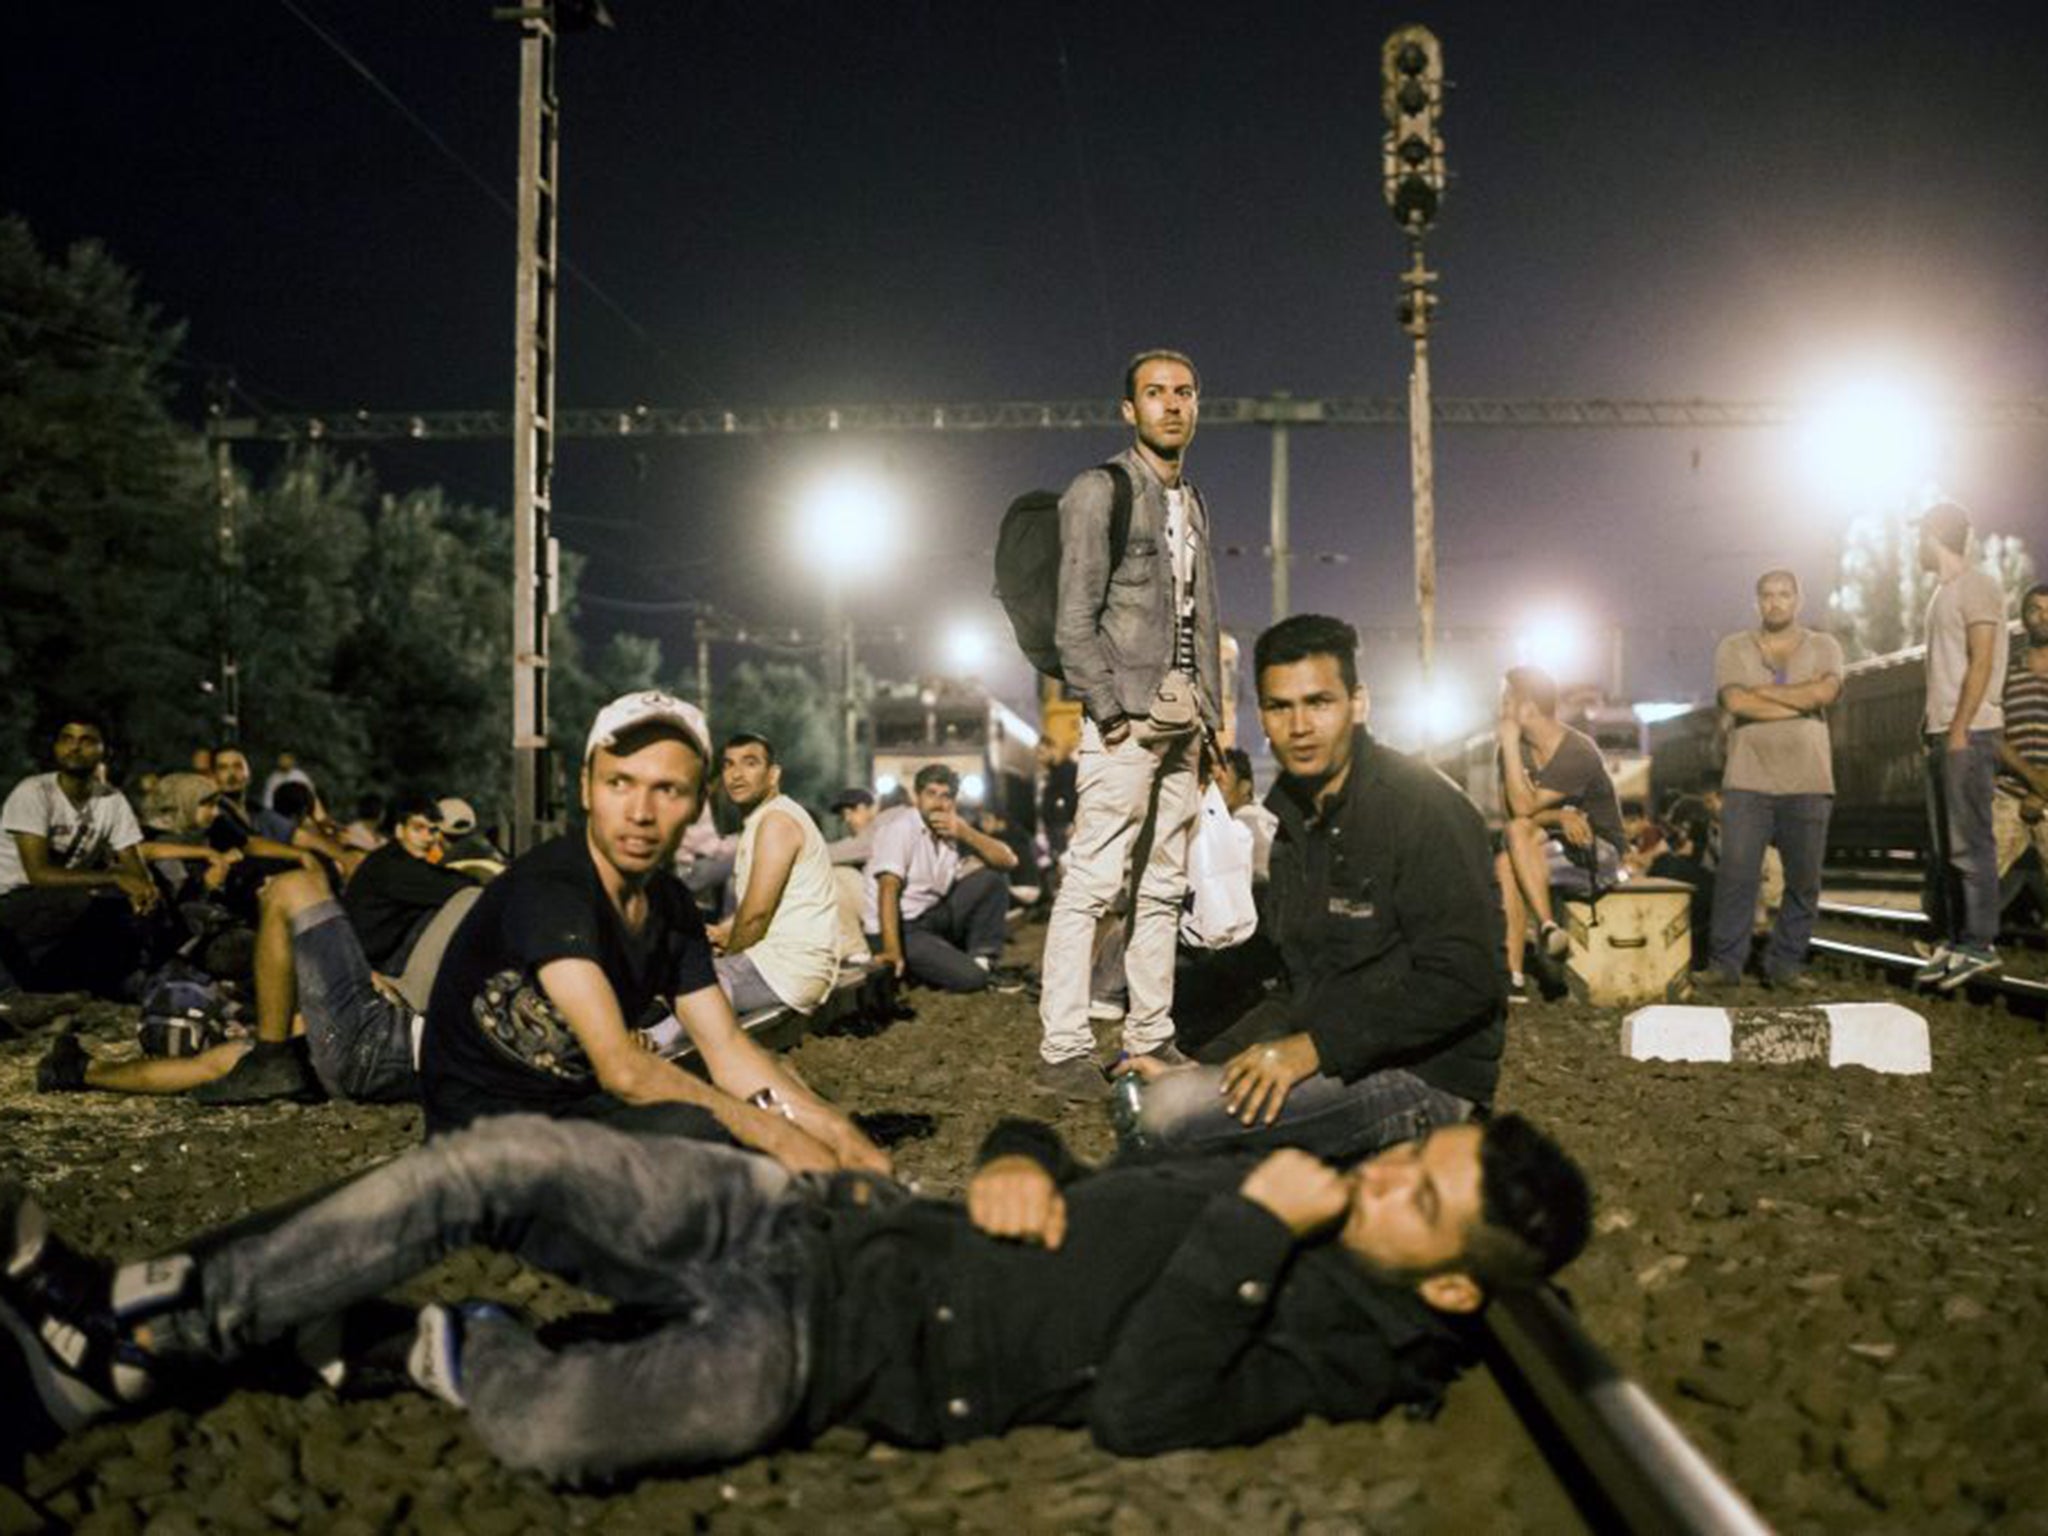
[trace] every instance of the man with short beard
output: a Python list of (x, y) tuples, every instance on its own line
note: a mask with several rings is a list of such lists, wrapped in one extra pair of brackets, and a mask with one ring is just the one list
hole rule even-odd
[(1701, 980), (1707, 986), (1736, 984), (1747, 964), (1765, 849), (1775, 845), (1783, 862), (1784, 891), (1764, 960), (1764, 976), (1772, 986), (1811, 989), (1806, 971), (1808, 943), (1817, 913), (1834, 783), (1826, 710), (1839, 697), (1844, 660), (1840, 645), (1832, 636), (1798, 624), (1800, 588), (1791, 570), (1771, 570), (1760, 576), (1755, 587), (1759, 626), (1723, 638), (1715, 654), (1715, 679), (1719, 703), (1730, 721), (1722, 783), (1721, 854), (1716, 879), (1708, 966)]
[(1127, 1144), (1169, 1154), (1237, 1145), (1302, 1147), (1333, 1159), (1350, 1159), (1487, 1111), (1493, 1098), (1505, 1037), (1499, 899), (1490, 876), (1486, 831), (1477, 810), (1441, 772), (1378, 744), (1366, 728), (1368, 701), (1356, 671), (1357, 636), (1350, 624), (1322, 615), (1295, 615), (1263, 632), (1253, 653), (1261, 720), (1282, 772), (1266, 803), (1277, 818), (1266, 907), (1267, 935), (1281, 956), (1282, 987), (1201, 1049), (1202, 1066), (1169, 1067), (1137, 1055), (1121, 1069), (1144, 1078), (1135, 1113), (1119, 1104), (1119, 1130)]
[(733, 880), (738, 902), (733, 916), (710, 927), (718, 977), (739, 1016), (783, 1005), (808, 1014), (829, 996), (837, 978), (840, 954), (837, 892), (825, 841), (807, 811), (781, 791), (781, 769), (770, 741), (751, 732), (730, 737), (722, 753), (722, 783), (728, 800), (745, 820), (736, 851)]
[[(695, 706), (655, 690), (622, 696), (599, 711), (586, 743), (580, 790), (588, 825), (524, 853), (487, 887), (450, 942), (429, 1001), (420, 1064), (427, 1133), (439, 1137), (481, 1118), (524, 1112), (733, 1141), (769, 1155), (796, 1172), (852, 1167), (887, 1172), (889, 1161), (841, 1112), (818, 1097), (740, 1030), (717, 979), (703, 919), (671, 869), (677, 844), (699, 809), (710, 751), (704, 718)], [(710, 1074), (708, 1084), (651, 1050), (643, 1033), (673, 1012)]]
[[(1178, 351), (1151, 348), (1130, 360), (1124, 378), (1122, 412), (1135, 440), (1109, 463), (1076, 477), (1059, 500), (1060, 558), (1055, 632), (1061, 675), (1083, 706), (1073, 826), (1043, 948), (1039, 1085), (1065, 1099), (1107, 1098), (1108, 1082), (1093, 1058), (1095, 1040), (1089, 1021), (1091, 962), (1099, 923), (1127, 889), (1131, 892), (1124, 965), (1129, 1003), (1121, 1031), (1126, 1052), (1183, 1062), (1173, 1040), (1174, 965), (1189, 853), (1200, 802), (1198, 771), (1203, 741), (1220, 723), (1221, 658), (1210, 520), (1201, 494), (1183, 478), (1184, 458), (1197, 429), (1200, 383), (1193, 361)], [(1113, 543), (1115, 507), (1128, 504), (1128, 527), (1121, 551)]]
[(2025, 642), (2007, 670), (2002, 697), (2004, 728), (1999, 747), (2000, 767), (1993, 804), (1993, 819), (2000, 876), (2004, 876), (2031, 844), (2048, 871), (2048, 819), (2043, 813), (2048, 803), (2048, 585), (2035, 584), (2023, 595), (2020, 608)]
[(51, 991), (80, 987), (115, 998), (144, 953), (144, 936), (136, 920), (157, 908), (160, 894), (139, 856), (144, 833), (125, 797), (97, 776), (107, 754), (106, 732), (96, 718), (77, 713), (62, 720), (52, 742), (53, 771), (21, 780), (0, 807), (0, 993), (20, 987)]
[(277, 1363), (310, 1346), (324, 1323), (473, 1242), (512, 1252), (620, 1306), (574, 1336), (539, 1334), (500, 1305), (475, 1301), (422, 1309), (409, 1362), (415, 1383), (466, 1413), (470, 1429), (503, 1464), (566, 1484), (689, 1471), (812, 1440), (841, 1424), (889, 1444), (940, 1448), (1034, 1424), (1086, 1429), (1105, 1451), (1128, 1456), (1261, 1441), (1314, 1415), (1330, 1422), (1375, 1419), (1404, 1404), (1428, 1414), (1481, 1352), (1476, 1316), (1491, 1295), (1538, 1284), (1583, 1248), (1592, 1214), (1585, 1176), (1556, 1144), (1518, 1115), (1442, 1128), (1355, 1166), (1335, 1167), (1299, 1150), (1083, 1171), (1046, 1126), (1008, 1120), (990, 1134), (963, 1202), (923, 1198), (887, 1181), (846, 1174), (810, 1180), (720, 1146), (532, 1116), (489, 1120), (402, 1156), (297, 1209), (265, 1214), (166, 1257), (116, 1267), (70, 1248), (20, 1188), (0, 1183), (0, 1380), (16, 1383), (0, 1433), (34, 1445), (241, 1361)]

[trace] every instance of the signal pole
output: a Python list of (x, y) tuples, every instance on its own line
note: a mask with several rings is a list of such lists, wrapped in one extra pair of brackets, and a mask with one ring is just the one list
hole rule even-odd
[(1388, 206), (1408, 238), (1410, 261), (1402, 279), (1399, 322), (1414, 344), (1408, 398), (1419, 655), (1424, 689), (1431, 684), (1434, 656), (1436, 587), (1434, 526), (1433, 413), (1429, 365), (1429, 333), (1436, 275), (1427, 268), (1423, 239), (1435, 217), (1446, 183), (1443, 141), (1438, 131), (1444, 88), (1441, 46), (1429, 28), (1410, 24), (1391, 33), (1382, 46), (1383, 110), (1390, 127), (1383, 139), (1383, 190)]

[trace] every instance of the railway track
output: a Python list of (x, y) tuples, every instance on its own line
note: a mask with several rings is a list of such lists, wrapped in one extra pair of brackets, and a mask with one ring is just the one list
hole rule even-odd
[[(1919, 907), (1917, 875), (1908, 889), (1905, 878), (1828, 885), (1823, 891), (1812, 947), (1817, 953), (1869, 969), (1910, 987), (1910, 974), (1924, 962), (1924, 948), (1931, 940), (1931, 927)], [(2011, 1010), (2035, 1018), (2048, 1018), (2048, 958), (2032, 947), (2006, 945), (2007, 968), (1970, 981), (1963, 990), (1973, 1001), (2002, 1003)]]

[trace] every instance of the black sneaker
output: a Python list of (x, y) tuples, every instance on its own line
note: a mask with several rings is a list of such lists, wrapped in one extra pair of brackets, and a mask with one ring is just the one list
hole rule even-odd
[(87, 1087), (86, 1072), (92, 1059), (75, 1035), (65, 1034), (57, 1038), (36, 1068), (36, 1087), (39, 1092), (48, 1093), (84, 1091)]
[(1032, 976), (1020, 969), (1000, 964), (991, 964), (987, 969), (989, 990), (1003, 995), (1014, 995), (1024, 993), (1032, 983)]
[(45, 1452), (74, 1431), (114, 1413), (116, 1405), (71, 1371), (27, 1318), (4, 1294), (0, 1294), (0, 1465), (0, 1476), (13, 1481), (25, 1455)]
[(316, 1103), (326, 1097), (299, 1040), (280, 1042), (257, 1042), (224, 1076), (190, 1091), (189, 1098), (198, 1103), (220, 1106), (287, 1100)]
[(142, 1400), (153, 1388), (147, 1355), (125, 1336), (115, 1312), (116, 1273), (111, 1265), (72, 1248), (51, 1229), (46, 1213), (31, 1193), (12, 1181), (0, 1183), (0, 1301), (19, 1347), (27, 1338), (26, 1364), (42, 1406), (63, 1421), (68, 1414), (83, 1414), (69, 1428), (104, 1415), (122, 1403)]

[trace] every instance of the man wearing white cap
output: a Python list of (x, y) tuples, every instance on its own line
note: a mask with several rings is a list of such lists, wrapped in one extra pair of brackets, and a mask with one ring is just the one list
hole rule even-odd
[[(732, 1139), (800, 1171), (852, 1167), (887, 1172), (889, 1161), (841, 1112), (809, 1091), (739, 1029), (717, 978), (703, 920), (671, 869), (675, 848), (701, 803), (709, 756), (707, 724), (698, 708), (664, 693), (644, 690), (616, 699), (599, 712), (588, 739), (580, 783), (587, 827), (529, 850), (488, 886), (450, 945), (430, 1000), (420, 1066), (428, 1135), (454, 1130), (480, 1117), (519, 1112), (602, 1120), (619, 1126)], [(652, 1052), (638, 1033), (673, 1011), (710, 1073), (710, 1085)]]

